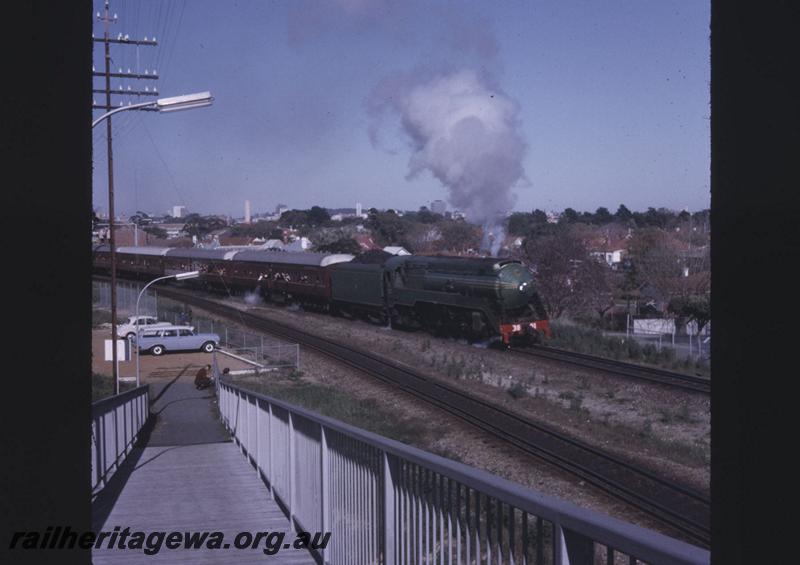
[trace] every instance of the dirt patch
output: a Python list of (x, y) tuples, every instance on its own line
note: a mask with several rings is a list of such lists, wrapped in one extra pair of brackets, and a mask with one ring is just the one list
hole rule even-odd
[[(212, 354), (201, 352), (181, 352), (171, 353), (167, 352), (159, 357), (144, 352), (140, 359), (140, 380), (150, 377), (164, 377), (175, 376), (181, 371), (187, 369), (197, 369), (212, 362)], [(92, 329), (92, 371), (97, 374), (104, 375), (113, 375), (112, 361), (105, 361), (105, 340), (111, 338), (110, 329)], [(121, 379), (135, 379), (136, 371), (136, 360), (135, 353), (132, 353), (131, 361), (119, 361), (119, 374)], [(220, 367), (228, 367), (232, 370), (252, 369), (252, 365), (227, 357), (217, 352)]]

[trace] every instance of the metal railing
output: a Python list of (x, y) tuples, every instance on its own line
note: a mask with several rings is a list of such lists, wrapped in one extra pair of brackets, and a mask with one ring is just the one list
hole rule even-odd
[(132, 448), (149, 416), (149, 385), (143, 385), (129, 391), (94, 402), (91, 411), (92, 425), (91, 464), (93, 493), (106, 486), (113, 473), (118, 469)]
[(596, 563), (709, 564), (709, 551), (540, 493), (489, 473), (449, 460), (220, 380), (217, 376), (221, 417), (245, 455), (268, 485), (271, 493), (297, 530), (331, 532), (330, 543), (318, 556), (327, 563), (455, 563), (585, 564)]

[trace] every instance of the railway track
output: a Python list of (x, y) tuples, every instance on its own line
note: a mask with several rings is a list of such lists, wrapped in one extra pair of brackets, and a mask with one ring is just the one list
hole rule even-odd
[(706, 494), (664, 478), (639, 465), (610, 454), (540, 423), (532, 421), (493, 403), (477, 398), (446, 384), (429, 378), (378, 356), (355, 349), (337, 341), (309, 334), (288, 326), (192, 293), (171, 288), (160, 288), (159, 294), (184, 302), (247, 326), (302, 345), (401, 390), (465, 421), (515, 447), (548, 463), (641, 510), (698, 543), (707, 546), (710, 542), (710, 500)]
[(536, 345), (524, 350), (513, 350), (512, 353), (520, 356), (535, 357), (603, 371), (612, 374), (637, 380), (660, 384), (668, 387), (706, 395), (710, 395), (711, 389), (711, 381), (707, 378), (683, 374), (653, 367), (649, 367), (555, 348)]

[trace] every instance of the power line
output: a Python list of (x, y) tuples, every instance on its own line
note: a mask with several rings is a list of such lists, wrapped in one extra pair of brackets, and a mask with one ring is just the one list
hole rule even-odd
[[(108, 203), (109, 238), (111, 266), (111, 317), (112, 351), (112, 371), (116, 387), (116, 392), (119, 393), (119, 385), (117, 345), (116, 278), (116, 251), (114, 222), (115, 218), (114, 203), (114, 179), (113, 175), (112, 126), (111, 116), (106, 116), (106, 123), (108, 194), (109, 198)], [(114, 39), (109, 35), (110, 25), (116, 23), (118, 18), (116, 12), (111, 18), (109, 0), (105, 0), (103, 15), (97, 12), (97, 20), (103, 22), (103, 40), (92, 37), (95, 43), (103, 42), (104, 52), (104, 72), (101, 76), (93, 67), (93, 75), (104, 77), (104, 89), (98, 92), (105, 93), (105, 104), (99, 104), (93, 99), (93, 107), (108, 110), (117, 105), (112, 105), (112, 95), (119, 95), (111, 89), (111, 52), (110, 47), (112, 43), (123, 45), (130, 42), (129, 36), (120, 34)], [(142, 45), (155, 46), (156, 42), (145, 39), (141, 41), (134, 40), (133, 45)], [(124, 73), (120, 67), (118, 75)]]

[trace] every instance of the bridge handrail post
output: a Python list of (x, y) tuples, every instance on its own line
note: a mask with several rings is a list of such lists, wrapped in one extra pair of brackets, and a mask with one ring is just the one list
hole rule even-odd
[(111, 474), (119, 469), (125, 459), (131, 451), (147, 419), (146, 411), (149, 404), (149, 389), (147, 384), (134, 389), (96, 401), (91, 406), (91, 450), (92, 466), (91, 483), (93, 491), (96, 492), (107, 485)]
[(288, 410), (289, 442), (288, 441), (289, 452), (289, 475), (288, 479), (289, 483), (288, 488), (288, 505), (290, 526), (295, 527), (295, 494), (294, 489), (296, 481), (294, 480), (296, 471), (295, 466), (295, 435), (292, 412)]
[(268, 478), (269, 482), (269, 488), (270, 494), (273, 500), (275, 499), (274, 484), (275, 479), (274, 476), (274, 457), (273, 440), (272, 442), (273, 434), (272, 434), (274, 423), (274, 415), (272, 407), (272, 403), (268, 403), (269, 415), (268, 421), (269, 431), (268, 429), (269, 437), (269, 447), (268, 451), (269, 455), (269, 474)]
[(397, 533), (395, 499), (399, 462), (396, 456), (391, 455), (385, 451), (382, 451), (383, 483), (383, 511), (384, 515), (382, 527), (383, 533), (383, 539), (384, 563), (387, 565), (395, 565), (397, 554), (397, 538), (395, 534)]
[[(321, 494), (321, 531), (324, 532), (330, 531), (331, 524), (330, 507), (330, 467), (329, 452), (327, 438), (327, 434), (325, 426), (320, 424), (320, 444)], [(322, 551), (322, 555), (323, 563), (327, 562), (329, 554), (327, 546)]]

